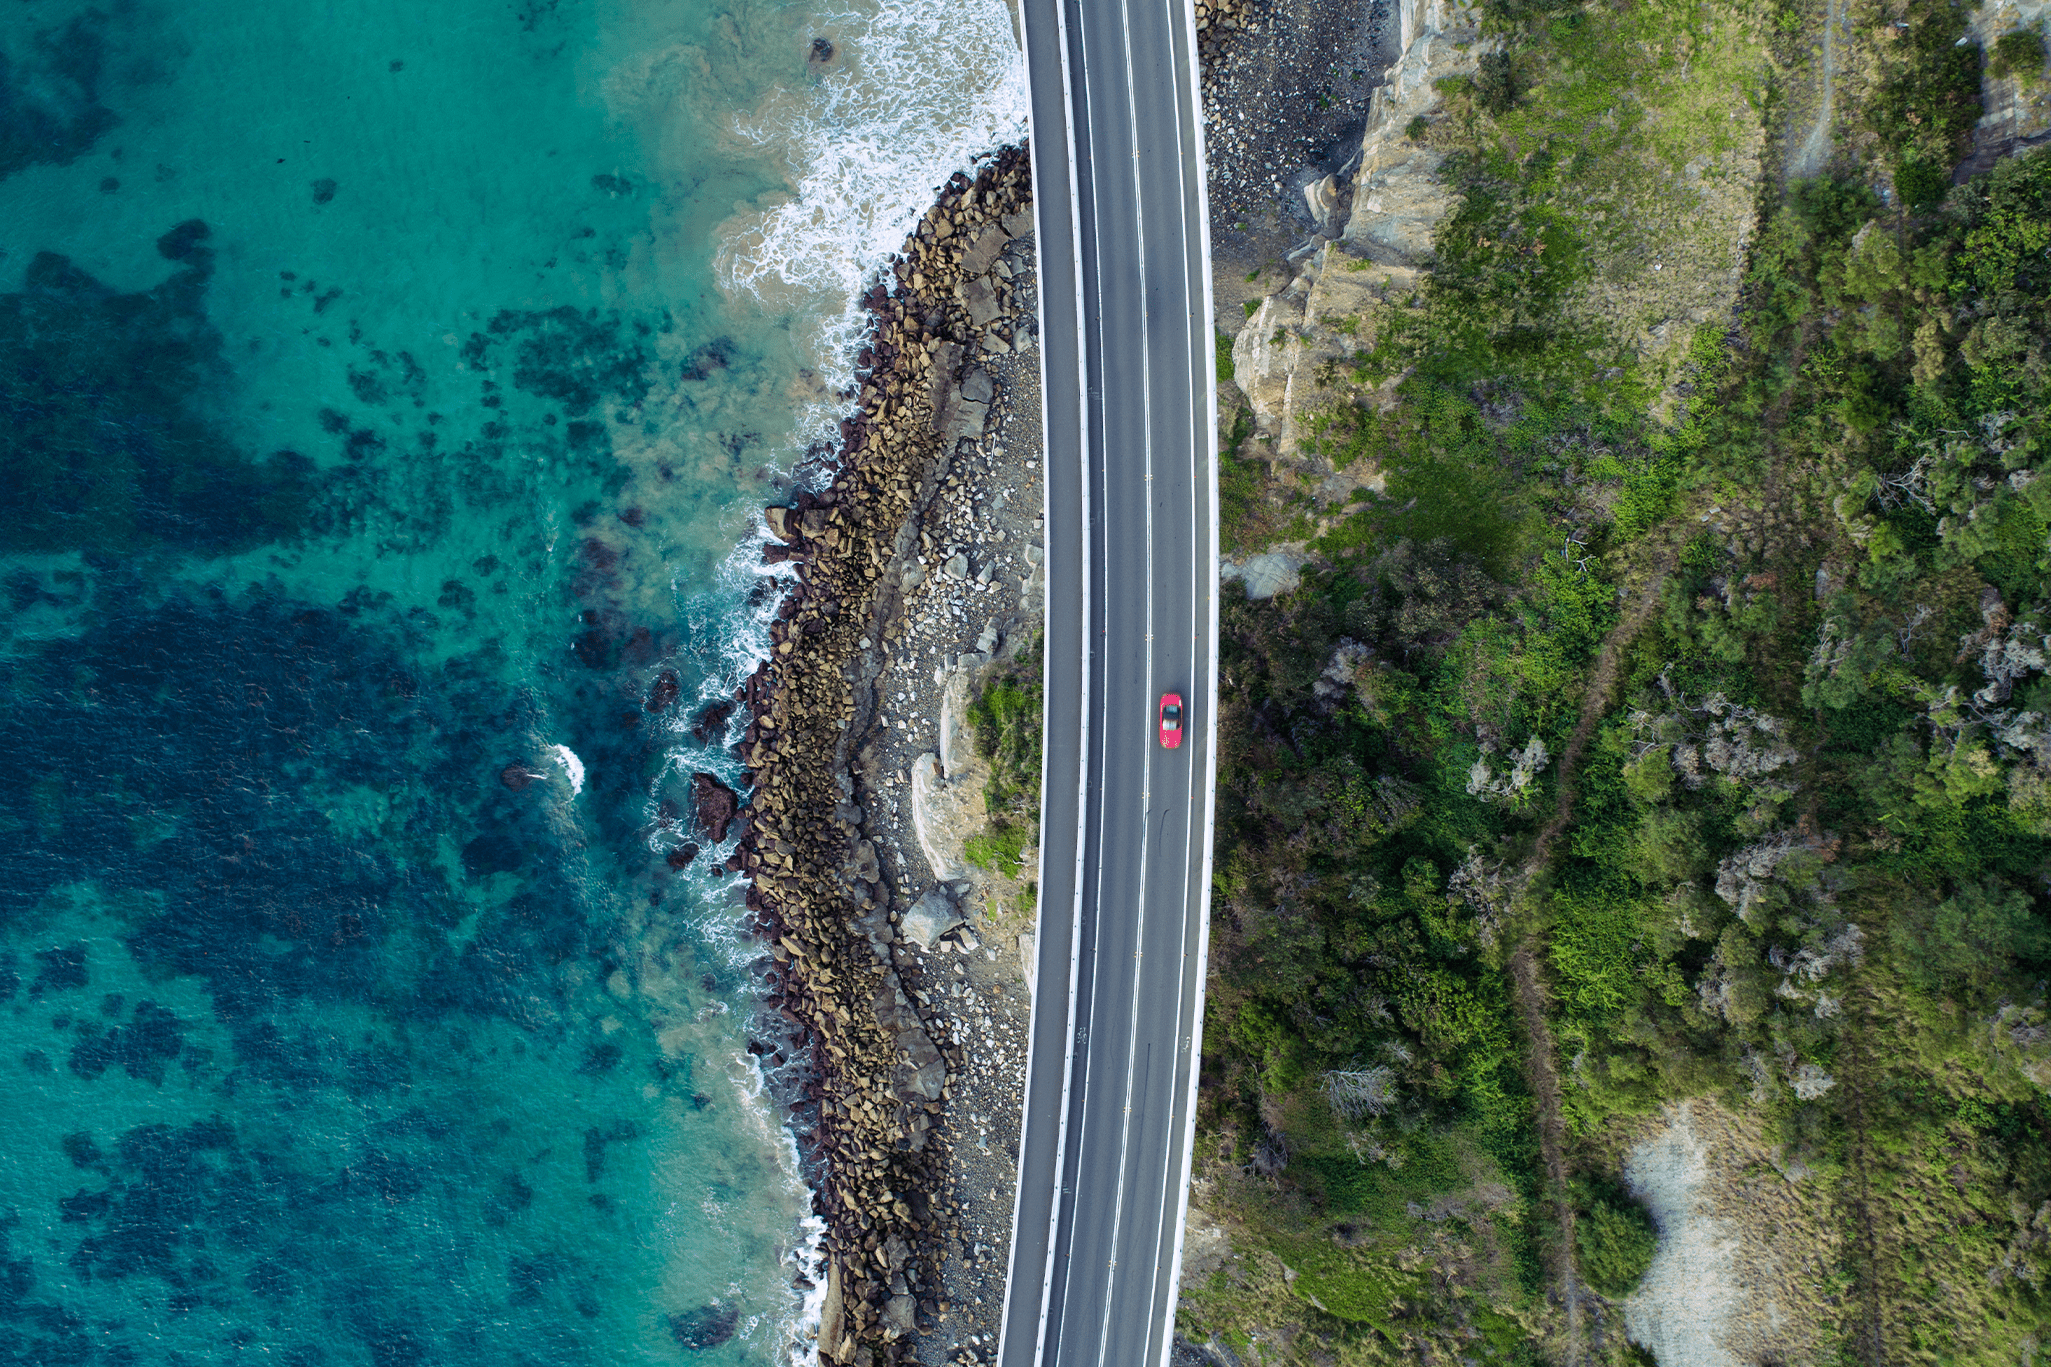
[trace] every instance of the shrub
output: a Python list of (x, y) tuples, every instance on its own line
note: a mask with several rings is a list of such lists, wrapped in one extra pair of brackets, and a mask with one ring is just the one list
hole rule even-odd
[(1988, 69), (1994, 77), (2006, 79), (2012, 75), (2027, 85), (2034, 86), (2042, 77), (2046, 60), (2046, 48), (2042, 37), (2032, 29), (2021, 29), (2004, 35), (1997, 40)]
[(989, 811), (1037, 814), (1040, 782), (1042, 692), (1040, 646), (1036, 640), (1002, 675), (990, 681), (969, 707), (969, 718), (975, 729), (977, 751), (992, 765), (992, 776), (985, 795)]
[(1482, 108), (1492, 115), (1501, 115), (1514, 106), (1522, 90), (1514, 58), (1503, 52), (1492, 52), (1481, 55), (1474, 86), (1476, 99)]
[(1008, 876), (1017, 876), (1024, 864), (1023, 856), (1031, 837), (1030, 828), (1021, 823), (999, 820), (990, 829), (968, 838), (964, 843), (964, 856), (972, 863)]
[(1591, 1197), (1577, 1217), (1575, 1242), (1582, 1276), (1592, 1287), (1613, 1300), (1630, 1295), (1650, 1265), (1657, 1247), (1657, 1234), (1648, 1215), (1641, 1205), (1615, 1193)]

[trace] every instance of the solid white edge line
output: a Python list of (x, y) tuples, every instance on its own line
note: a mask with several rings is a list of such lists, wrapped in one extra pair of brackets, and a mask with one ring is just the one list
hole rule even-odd
[[(1081, 488), (1080, 661), (1077, 830), (1062, 1083), (1049, 1205), (1048, 1248), (1041, 1276), (1033, 1358), (1037, 1363), (1043, 1355), (1057, 1248), (1070, 1095), (1075, 1063), (1077, 998), (1083, 900), (1083, 819), (1087, 808), (1091, 638), (1089, 631), (1091, 584), (1088, 393), (1080, 218), (1073, 94), (1069, 70), (1065, 0), (1054, 0), (1062, 88), (1070, 249), (1075, 268), (1074, 287), (1078, 340), (1077, 371)], [(1019, 34), (1028, 87), (1028, 144), (1035, 190), (1036, 316), (1043, 373), (1047, 361), (1045, 271), (1039, 264), (1047, 251), (1038, 131), (1033, 127), (1030, 29), (1021, 0)], [(1012, 1257), (999, 1324), (998, 1361), (1003, 1361), (1017, 1279), (1016, 1249), (1025, 1183), (1024, 1112), (1022, 1108), (1018, 1166), (1015, 1170)], [(1051, 539), (1051, 484), (1049, 387), (1043, 380), (1041, 391), (1043, 446), (1043, 544)], [(1041, 1010), (1045, 997), (1039, 971), (1043, 962), (1044, 936), (1035, 936), (1033, 1011)], [(1042, 615), (1043, 707), (1053, 655), (1045, 638), (1050, 600), (1043, 589)], [(1030, 1092), (1038, 1032), (1029, 1027), (1025, 1087)], [(1045, 888), (1046, 839), (1043, 827), (1038, 886)], [(1042, 793), (1049, 782), (1044, 710)]]
[[(1143, 477), (1142, 496), (1148, 576), (1145, 611), (1145, 658), (1147, 681), (1142, 697), (1149, 697), (1159, 681), (1156, 667), (1154, 565), (1152, 378), (1149, 360), (1151, 335), (1146, 244), (1146, 197), (1139, 178), (1137, 101), (1130, 23), (1130, 0), (1119, 0), (1122, 57), (1130, 133), (1135, 155), (1128, 165), (1134, 220), (1140, 335)], [(1138, 1027), (1144, 960), (1140, 957), (1129, 971), (1132, 985), (1123, 1091), (1126, 1103), (1120, 1120), (1118, 1160), (1109, 1243), (1111, 1262), (1105, 1273), (1103, 1314), (1100, 1322), (1098, 1364), (1105, 1367), (1110, 1344), (1110, 1325), (1116, 1299), (1116, 1262), (1124, 1220), (1127, 1182), (1129, 1172), (1135, 1073), (1138, 1057)], [(1141, 956), (1145, 947), (1151, 830), (1150, 805), (1154, 741), (1149, 735), (1142, 751), (1141, 835), (1136, 895), (1134, 942)], [(1093, 976), (1093, 1005), (1097, 995)]]
[[(1201, 245), (1202, 353), (1209, 364), (1199, 374), (1208, 398), (1203, 448), (1206, 459), (1205, 485), (1209, 502), (1209, 573), (1206, 578), (1207, 672), (1203, 874), (1199, 889), (1200, 925), (1191, 1031), (1191, 1056), (1175, 1238), (1170, 1267), (1170, 1287), (1179, 1295), (1179, 1277), (1184, 1248), (1199, 1087), (1202, 1032), (1208, 973), (1209, 918), (1215, 833), (1219, 532), (1215, 300), (1208, 218), (1207, 152), (1193, 0), (1182, 0), (1185, 22), (1185, 73), (1194, 105), (1193, 118), (1197, 164), (1197, 219)], [(1175, 1312), (1170, 1310), (1159, 1367), (1167, 1367), (1173, 1344)]]
[[(1193, 1136), (1182, 1136), (1185, 1159), (1181, 1164), (1164, 1163), (1156, 1229), (1158, 1241), (1172, 1209), (1175, 1226), (1170, 1245), (1168, 1292), (1164, 1320), (1153, 1320), (1148, 1336), (1160, 1331), (1162, 1367), (1172, 1353), (1175, 1314), (1179, 1295), (1179, 1262), (1189, 1169), (1187, 1154)], [(1196, 154), (1198, 170), (1202, 169), (1200, 144), (1184, 138), (1181, 116), (1189, 110), (1179, 110), (1176, 122), (1176, 169), (1178, 214), (1182, 229), (1180, 293), (1186, 308), (1196, 295), (1189, 277), (1188, 154)], [(1185, 314), (1183, 333), (1186, 389), (1191, 401), (1199, 392), (1208, 395), (1208, 404), (1216, 401), (1211, 385), (1216, 365), (1208, 350), (1209, 327), (1197, 339), (1189, 335), (1189, 316)], [(1182, 1036), (1189, 967), (1188, 951), (1192, 889), (1189, 885), (1191, 847), (1186, 836), (1182, 861), (1183, 886), (1182, 913), (1179, 918), (1176, 1008), (1176, 1036)], [(1197, 565), (1200, 548), (1192, 537), (1191, 561), (1183, 581), (1189, 586), (1192, 629), (1198, 625), (1197, 586), (1206, 582)], [(1192, 1080), (1197, 1077), (1198, 1037), (1192, 1026), (1186, 1048), (1178, 1047), (1170, 1068), (1189, 1067)], [(1146, 1300), (1150, 1321), (1162, 1292), (1162, 1262), (1157, 1241)], [(1195, 439), (1196, 416), (1192, 410), (1192, 439), (1187, 445), (1192, 514), (1200, 471)], [(1196, 768), (1190, 765), (1185, 778), (1184, 810), (1193, 810), (1196, 800)], [(1201, 87), (1192, 87), (1198, 104), (1192, 130), (1201, 124)], [(1208, 885), (1208, 860), (1200, 868), (1197, 882)], [(1208, 280), (1207, 255), (1196, 263), (1200, 274)], [(1197, 369), (1200, 357), (1211, 365), (1209, 375)], [(1193, 0), (1185, 0), (1189, 5), (1189, 30), (1193, 33)], [(1196, 663), (1193, 650), (1186, 655), (1193, 675)], [(1170, 1134), (1174, 1112), (1171, 1101)], [(1171, 1201), (1171, 1191), (1181, 1192)]]

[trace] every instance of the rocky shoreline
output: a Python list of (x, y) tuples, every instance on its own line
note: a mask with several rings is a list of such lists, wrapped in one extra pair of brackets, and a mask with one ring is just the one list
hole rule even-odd
[[(994, 1358), (1009, 1228), (1014, 1136), (1000, 1135), (1022, 1078), (1026, 1004), (1016, 982), (1030, 967), (1030, 941), (992, 937), (986, 946), (969, 923), (988, 883), (935, 845), (928, 794), (907, 793), (916, 775), (963, 779), (958, 733), (905, 769), (905, 755), (922, 744), (920, 716), (954, 717), (978, 676), (1018, 647), (1038, 621), (1036, 559), (1019, 520), (1039, 517), (1037, 428), (1005, 441), (1005, 425), (1032, 426), (1018, 391), (1035, 383), (1029, 163), (1024, 149), (1006, 149), (971, 180), (957, 175), (908, 241), (892, 279), (865, 296), (874, 334), (859, 356), (860, 392), (831, 465), (787, 507), (769, 509), (766, 559), (794, 563), (798, 578), (771, 627), (772, 653), (736, 694), (752, 718), (736, 751), (751, 783), (731, 864), (749, 875), (750, 926), (771, 948), (755, 1048), (790, 1093), (792, 1124), (824, 1224), (825, 1292), (817, 1348), (821, 1363), (979, 1362)], [(906, 823), (899, 797), (913, 798), (915, 820)]]

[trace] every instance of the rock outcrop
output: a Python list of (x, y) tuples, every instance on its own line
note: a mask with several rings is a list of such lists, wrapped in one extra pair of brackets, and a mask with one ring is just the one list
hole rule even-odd
[(1348, 249), (1367, 260), (1412, 268), (1430, 261), (1433, 234), (1455, 200), (1439, 176), (1444, 155), (1409, 135), (1411, 120), (1422, 117), (1429, 121), (1441, 102), (1437, 83), (1449, 77), (1472, 75), (1477, 63), (1478, 11), (1442, 0), (1402, 0), (1399, 23), (1400, 56), (1372, 94), (1350, 212), (1342, 236)]
[(918, 843), (935, 879), (949, 881), (967, 877), (970, 871), (962, 850), (966, 839), (984, 825), (983, 783), (965, 778), (950, 778), (942, 773), (940, 755), (929, 753), (921, 756), (912, 767), (910, 788), (914, 824)]
[(1985, 172), (1999, 159), (2051, 140), (2051, 79), (2041, 66), (2034, 70), (2011, 69), (1996, 75), (2001, 64), (1993, 60), (1996, 44), (2004, 35), (2021, 30), (2033, 31), (2042, 39), (2051, 28), (2051, 0), (1993, 0), (1976, 8), (1968, 21), (1971, 35), (1988, 59), (1982, 66), (1982, 118), (1975, 127), (1972, 157), (1959, 170), (1959, 177)]
[[(1403, 0), (1400, 19), (1401, 54), (1373, 93), (1343, 229), (1335, 235), (1347, 196), (1336, 176), (1306, 187), (1307, 200), (1322, 230), (1298, 256), (1296, 277), (1252, 312), (1233, 344), (1234, 377), (1253, 409), (1257, 433), (1271, 441), (1273, 454), (1288, 459), (1313, 457), (1318, 415), (1340, 403), (1384, 402), (1392, 376), (1372, 382), (1354, 372), (1350, 363), (1373, 347), (1372, 315), (1378, 305), (1406, 303), (1416, 291), (1431, 254), (1432, 235), (1456, 199), (1438, 176), (1444, 155), (1408, 135), (1410, 120), (1433, 113), (1441, 98), (1435, 82), (1475, 70), (1475, 12), (1444, 0)], [(1369, 465), (1344, 476), (1328, 468), (1336, 487), (1319, 491), (1327, 498), (1344, 499), (1354, 487), (1380, 488), (1379, 475)]]

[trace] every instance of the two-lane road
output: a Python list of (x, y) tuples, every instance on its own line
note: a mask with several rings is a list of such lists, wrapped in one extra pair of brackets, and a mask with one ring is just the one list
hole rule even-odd
[[(1039, 960), (1012, 1261), (999, 1357), (1009, 1367), (1040, 1363), (1128, 1367), (1166, 1362), (1187, 1191), (1206, 948), (1215, 700), (1215, 423), (1203, 166), (1192, 9), (1185, 0), (1023, 0), (1031, 86), (1047, 451), (1047, 682)], [(1188, 700), (1185, 744), (1167, 751), (1156, 740), (1156, 704), (1171, 690)]]

